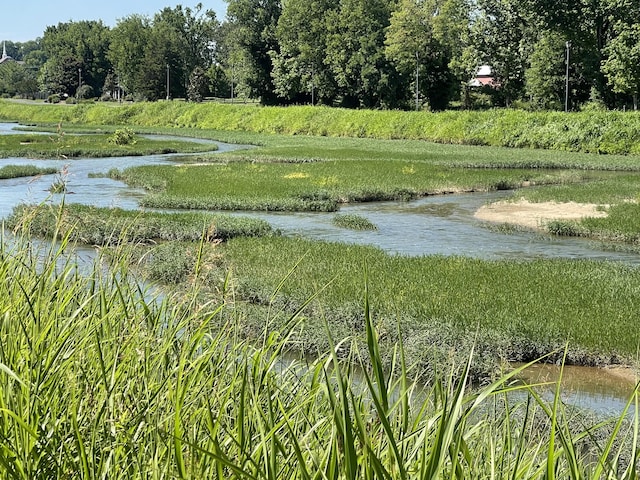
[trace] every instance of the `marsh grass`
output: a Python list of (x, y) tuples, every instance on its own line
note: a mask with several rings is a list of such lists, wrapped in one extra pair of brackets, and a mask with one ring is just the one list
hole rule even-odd
[(30, 165), (7, 165), (0, 168), (0, 179), (7, 179), (45, 175), (50, 175), (58, 172), (58, 168), (43, 168)]
[[(202, 285), (196, 274), (189, 291), (179, 297), (154, 298), (127, 270), (127, 261), (113, 261), (106, 270), (98, 263), (84, 275), (68, 254), (73, 247), (68, 234), (48, 246), (32, 241), (24, 229), (11, 243), (0, 243), (0, 463), (5, 479), (106, 478), (317, 479), (328, 478), (487, 478), (488, 471), (498, 478), (635, 478), (638, 418), (624, 415), (604, 424), (578, 416), (558, 401), (548, 402), (536, 394), (514, 401), (512, 395), (530, 388), (511, 384), (517, 370), (503, 375), (495, 382), (473, 391), (466, 382), (474, 351), (458, 369), (460, 376), (443, 371), (425, 386), (411, 380), (414, 366), (406, 361), (402, 343), (397, 344), (388, 367), (381, 357), (381, 331), (372, 314), (377, 305), (366, 293), (377, 283), (375, 275), (362, 276), (360, 300), (366, 341), (343, 361), (336, 353), (350, 341), (324, 326), (330, 349), (312, 361), (281, 360), (287, 337), (301, 321), (300, 312), (289, 315), (288, 329), (265, 334), (261, 343), (243, 341), (241, 317), (234, 310), (232, 283), (205, 304), (192, 303)], [(129, 256), (125, 249), (117, 249), (112, 260)], [(194, 256), (194, 270), (199, 271), (200, 255)], [(629, 398), (638, 413), (636, 394)]]
[(355, 214), (337, 214), (332, 218), (332, 223), (339, 227), (354, 230), (377, 230), (377, 226), (372, 222), (365, 217)]
[[(431, 164), (397, 160), (332, 160), (307, 163), (267, 163), (247, 161), (233, 161), (226, 164), (187, 166), (160, 166), (138, 167), (109, 173), (114, 178), (122, 180), (133, 186), (145, 188), (151, 192), (142, 200), (143, 206), (157, 208), (242, 210), (336, 211), (342, 203), (415, 199), (426, 195), (470, 191), (488, 191), (515, 188), (529, 183), (581, 182), (587, 180), (583, 172), (574, 172), (570, 175), (537, 170), (517, 169), (461, 169)], [(222, 156), (221, 161), (230, 157)]]
[[(328, 348), (319, 326), (325, 318), (338, 337), (351, 336), (362, 341), (363, 320), (357, 299), (365, 261), (372, 284), (368, 293), (375, 307), (373, 315), (387, 347), (402, 337), (405, 354), (430, 375), (437, 364), (455, 359), (460, 362), (459, 354), (477, 345), (472, 377), (477, 380), (490, 378), (503, 360), (531, 360), (556, 349), (568, 341), (567, 361), (572, 364), (601, 365), (634, 362), (640, 337), (635, 326), (636, 306), (640, 299), (638, 270), (630, 266), (594, 261), (545, 260), (527, 261), (491, 261), (458, 257), (406, 257), (390, 255), (371, 247), (318, 242), (283, 237), (266, 239), (235, 239), (221, 246), (218, 278), (226, 268), (234, 270), (238, 299), (244, 299), (256, 307), (277, 306), (285, 312), (296, 311), (313, 292), (322, 289), (305, 312), (306, 322), (291, 340), (296, 347), (312, 352)], [(273, 297), (278, 278), (283, 278), (295, 263), (296, 269)], [(261, 325), (254, 325), (247, 330), (260, 331)]]
[(117, 157), (121, 156), (201, 152), (214, 150), (216, 146), (177, 140), (156, 140), (137, 136), (128, 143), (119, 144), (110, 141), (111, 137), (104, 134), (88, 134), (80, 135), (53, 133), (49, 135), (38, 135), (20, 134), (0, 136), (0, 157), (19, 157), (40, 158)]
[(120, 242), (149, 244), (170, 241), (188, 241), (197, 242), (204, 238), (206, 241), (227, 240), (236, 236), (267, 236), (275, 234), (268, 223), (262, 220), (245, 217), (231, 217), (227, 215), (200, 213), (190, 213), (174, 214), (169, 213), (132, 211), (115, 208), (100, 208), (76, 204), (66, 204), (61, 208), (55, 205), (43, 204), (39, 205), (18, 205), (6, 221), (7, 227), (14, 229), (26, 225), (32, 235), (45, 238), (63, 237), (68, 234), (73, 241), (91, 245), (114, 245)]

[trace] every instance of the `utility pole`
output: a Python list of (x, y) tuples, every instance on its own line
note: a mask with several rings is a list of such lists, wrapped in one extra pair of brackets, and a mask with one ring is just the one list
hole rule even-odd
[(314, 106), (315, 104), (315, 69), (313, 64), (312, 63), (311, 70), (311, 105)]
[(416, 58), (416, 63), (415, 84), (415, 97), (416, 111), (420, 110), (419, 109), (419, 54), (416, 50), (415, 54)]
[(78, 82), (77, 99), (79, 102), (80, 98), (80, 89), (82, 85), (82, 79), (81, 72), (81, 68), (78, 68)]
[(170, 82), (169, 71), (169, 64), (167, 64), (166, 67), (166, 100), (170, 100), (170, 85), (169, 80)]
[(569, 104), (569, 70), (570, 56), (570, 52), (571, 42), (567, 40), (566, 45), (566, 70), (565, 93), (565, 112), (568, 112)]

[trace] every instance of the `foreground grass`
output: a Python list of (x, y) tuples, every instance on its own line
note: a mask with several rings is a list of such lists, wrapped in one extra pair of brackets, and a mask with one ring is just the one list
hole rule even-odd
[[(404, 362), (404, 348), (399, 344), (390, 371), (383, 370), (377, 339), (381, 336), (369, 314), (375, 303), (362, 302), (363, 322), (368, 338), (362, 351), (353, 350), (348, 363), (341, 363), (334, 352), (350, 340), (324, 333), (332, 348), (310, 363), (280, 360), (288, 329), (265, 337), (261, 346), (243, 341), (243, 319), (234, 308), (232, 289), (226, 288), (207, 304), (194, 308), (203, 277), (196, 273), (185, 297), (156, 299), (126, 271), (127, 251), (116, 251), (108, 272), (97, 263), (84, 274), (64, 251), (69, 251), (68, 237), (41, 250), (29, 237), (18, 236), (11, 244), (0, 242), (0, 462), (4, 478), (241, 478), (245, 479), (324, 478), (486, 478), (488, 471), (501, 478), (636, 478), (637, 419), (601, 424), (565, 409), (557, 398), (549, 404), (534, 394), (528, 402), (511, 399), (508, 375), (476, 392), (467, 390), (464, 364), (460, 381), (455, 383), (445, 373), (424, 387), (410, 381), (412, 367)], [(294, 329), (300, 318), (291, 314), (288, 324)], [(359, 377), (352, 364), (363, 366)]]

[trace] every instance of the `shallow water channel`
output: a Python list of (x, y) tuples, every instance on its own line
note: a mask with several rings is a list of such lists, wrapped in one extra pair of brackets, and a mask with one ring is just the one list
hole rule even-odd
[[(377, 226), (377, 231), (353, 231), (340, 228), (331, 223), (336, 213), (291, 213), (239, 212), (232, 215), (245, 215), (262, 218), (286, 235), (329, 241), (336, 241), (376, 246), (390, 253), (408, 255), (456, 255), (490, 259), (570, 258), (622, 262), (640, 266), (640, 255), (606, 251), (598, 243), (580, 239), (562, 238), (527, 232), (501, 233), (488, 228), (473, 217), (475, 211), (483, 205), (508, 196), (511, 192), (491, 192), (428, 197), (410, 202), (380, 202), (342, 206), (340, 213), (352, 213), (365, 217)], [(30, 165), (68, 169), (66, 202), (127, 209), (139, 209), (138, 200), (144, 195), (144, 191), (127, 187), (124, 183), (106, 178), (90, 178), (89, 173), (105, 173), (114, 168), (122, 169), (133, 166), (174, 164), (176, 155), (152, 155), (114, 158), (90, 159), (42, 159), (8, 158), (0, 159), (0, 167), (7, 165)], [(563, 378), (572, 380), (563, 397), (567, 402), (609, 413), (622, 410), (633, 387), (633, 382), (622, 381), (619, 376), (612, 376), (607, 387), (600, 387), (609, 373), (601, 370), (571, 367), (565, 369)], [(48, 190), (55, 179), (56, 175), (44, 175), (39, 177), (0, 180), (0, 219), (7, 217), (18, 204), (61, 200), (61, 195), (51, 195)], [(216, 142), (220, 153), (249, 147)], [(17, 124), (0, 124), (0, 135), (16, 133), (13, 129)], [(78, 259), (93, 258), (92, 249), (79, 249)]]

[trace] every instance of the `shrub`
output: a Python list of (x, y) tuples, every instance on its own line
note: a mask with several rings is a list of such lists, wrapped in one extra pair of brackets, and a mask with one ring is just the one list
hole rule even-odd
[(122, 129), (118, 129), (109, 137), (108, 142), (117, 145), (134, 145), (137, 143), (134, 132), (128, 128), (124, 128)]

